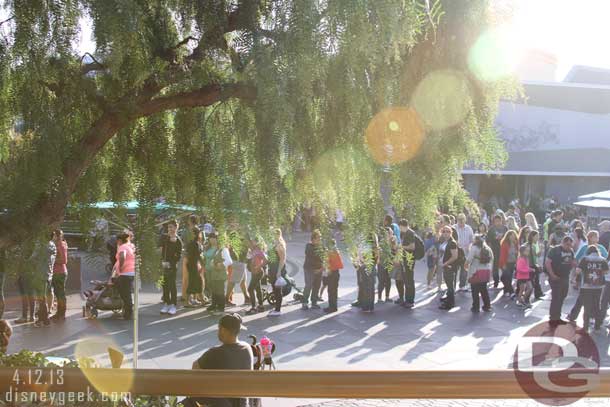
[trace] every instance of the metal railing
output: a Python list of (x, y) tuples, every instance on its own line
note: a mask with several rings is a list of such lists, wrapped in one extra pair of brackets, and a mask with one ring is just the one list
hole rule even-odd
[[(546, 398), (549, 394), (533, 388), (526, 394), (519, 385), (512, 370), (372, 371), (248, 371), (141, 369), (89, 369), (86, 374), (95, 376), (95, 383), (105, 383), (103, 392), (125, 392), (125, 383), (130, 383), (129, 392), (135, 395), (167, 395), (205, 397), (250, 397), (364, 399), (491, 399)], [(0, 368), (0, 390), (2, 394), (11, 391), (79, 392), (94, 388), (83, 371), (77, 368), (40, 369), (30, 368)], [(602, 368), (599, 372), (599, 385), (587, 393), (585, 397), (610, 397), (610, 369)], [(569, 369), (573, 378), (580, 373), (592, 374), (590, 370)], [(39, 378), (40, 386), (25, 379), (32, 376), (32, 371), (36, 371), (33, 376)], [(57, 380), (57, 370), (62, 370), (61, 384)], [(14, 381), (16, 374), (22, 379), (18, 386)]]

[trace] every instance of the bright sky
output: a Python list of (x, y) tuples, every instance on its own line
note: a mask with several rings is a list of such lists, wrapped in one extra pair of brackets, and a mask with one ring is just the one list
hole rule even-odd
[(587, 65), (610, 69), (610, 50), (608, 44), (610, 37), (610, 0), (494, 0), (500, 9), (513, 10), (513, 17), (510, 31), (514, 34), (520, 48), (537, 48), (556, 55), (559, 65), (556, 79), (561, 81), (572, 65)]

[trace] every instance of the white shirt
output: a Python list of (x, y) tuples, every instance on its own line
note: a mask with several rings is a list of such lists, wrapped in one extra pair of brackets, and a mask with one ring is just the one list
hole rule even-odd
[(228, 248), (224, 247), (222, 250), (221, 254), (223, 259), (223, 263), (225, 267), (231, 266), (233, 263), (232, 259), (231, 258), (230, 253)]
[(458, 236), (458, 243), (459, 247), (463, 249), (466, 253), (468, 251), (474, 240), (474, 233), (471, 227), (466, 224), (462, 227), (458, 224), (456, 228)]

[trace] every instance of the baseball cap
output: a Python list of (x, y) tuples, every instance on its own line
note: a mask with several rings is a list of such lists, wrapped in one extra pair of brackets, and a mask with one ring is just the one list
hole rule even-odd
[(219, 321), (219, 326), (224, 328), (228, 330), (237, 336), (241, 329), (247, 330), (242, 324), (242, 319), (240, 315), (236, 313), (231, 314), (227, 314), (221, 317)]

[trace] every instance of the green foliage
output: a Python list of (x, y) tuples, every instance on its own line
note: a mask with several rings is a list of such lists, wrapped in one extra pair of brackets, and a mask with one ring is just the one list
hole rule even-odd
[[(343, 208), (348, 224), (346, 239), (353, 245), (376, 226), (385, 210), (379, 187), (386, 177), (392, 182), (391, 204), (418, 225), (429, 223), (438, 204), (458, 209), (468, 203), (460, 184), (460, 170), (468, 160), (487, 169), (501, 164), (505, 156), (493, 126), (499, 98), (513, 92), (510, 82), (480, 83), (466, 72), (468, 48), (486, 26), (488, 1), (374, 0), (299, 1), (289, 0), (196, 2), (192, 1), (75, 0), (59, 2), (9, 2), (8, 10), (14, 17), (0, 45), (0, 208), (6, 208), (18, 224), (43, 203), (69, 195), (73, 204), (103, 200), (124, 201), (134, 199), (143, 202), (136, 229), (143, 275), (158, 273), (154, 220), (150, 207), (156, 198), (204, 207), (218, 229), (229, 230), (229, 225), (247, 226), (270, 242), (270, 226), (287, 226), (301, 203), (315, 204), (325, 237), (336, 208)], [(384, 168), (373, 160), (362, 140), (370, 119), (385, 107), (409, 105), (413, 90), (429, 71), (448, 68), (464, 72), (475, 94), (462, 123), (440, 130), (426, 129), (424, 144), (414, 159)], [(256, 101), (240, 97), (186, 103), (184, 93), (207, 90), (206, 86), (220, 85), (222, 90), (236, 83), (256, 86)], [(96, 50), (83, 56), (76, 48), (81, 20), (91, 24)], [(68, 167), (91, 147), (94, 151), (73, 186), (66, 177)], [(76, 144), (115, 124), (117, 134), (96, 146)], [(143, 112), (146, 105), (167, 98), (175, 98), (163, 111)]]

